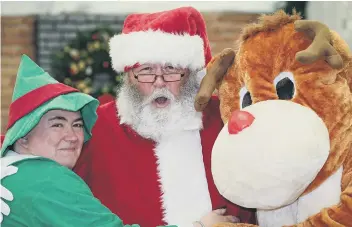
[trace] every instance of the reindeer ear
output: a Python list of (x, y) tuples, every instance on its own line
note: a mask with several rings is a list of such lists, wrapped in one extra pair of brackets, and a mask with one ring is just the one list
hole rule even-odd
[(194, 104), (196, 111), (203, 111), (207, 105), (215, 89), (219, 87), (229, 67), (233, 64), (235, 56), (235, 51), (230, 48), (225, 48), (221, 53), (217, 55), (208, 63), (207, 67), (207, 71), (200, 85), (200, 88), (195, 98), (195, 102)]

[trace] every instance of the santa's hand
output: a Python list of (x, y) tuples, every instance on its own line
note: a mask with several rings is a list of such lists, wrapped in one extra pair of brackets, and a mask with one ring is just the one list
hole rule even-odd
[(218, 88), (222, 81), (228, 69), (232, 64), (234, 60), (235, 56), (235, 51), (229, 48), (226, 48), (219, 54), (212, 59), (207, 65), (206, 74), (202, 80), (199, 91), (196, 96), (194, 106), (197, 111), (203, 111), (207, 105), (210, 100), (212, 95), (216, 88)]
[[(0, 197), (1, 207), (0, 218), (0, 222), (1, 224), (3, 219), (3, 215), (9, 216), (10, 210), (9, 206), (5, 203), (4, 199), (10, 201), (14, 200), (13, 199), (13, 196), (11, 192), (3, 186), (0, 183)], [(1, 166), (1, 174), (0, 178), (2, 183), (2, 179), (6, 177), (14, 174), (17, 172), (18, 168), (14, 166)]]
[(294, 23), (296, 31), (305, 33), (309, 38), (313, 40), (310, 46), (305, 50), (301, 51), (296, 54), (296, 60), (304, 64), (309, 64), (314, 62), (320, 59), (324, 59), (332, 68), (337, 69), (341, 69), (343, 66), (343, 61), (340, 55), (332, 45), (332, 41), (331, 34), (329, 29), (326, 25), (321, 23), (317, 21), (303, 20), (299, 20)]
[(213, 227), (259, 227), (259, 226), (251, 224), (241, 223), (221, 223), (213, 225)]
[(240, 220), (236, 217), (231, 215), (224, 215), (226, 211), (226, 209), (220, 209), (212, 211), (203, 217), (201, 219), (195, 226), (200, 222), (199, 227), (212, 227), (216, 224), (223, 223), (238, 223), (239, 221)]

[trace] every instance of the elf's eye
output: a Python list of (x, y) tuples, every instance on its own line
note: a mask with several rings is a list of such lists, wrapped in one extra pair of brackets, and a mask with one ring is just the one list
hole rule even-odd
[(168, 64), (165, 68), (165, 69), (170, 70), (176, 69), (172, 66), (170, 64), (169, 66)]
[(246, 87), (242, 87), (240, 91), (240, 107), (241, 109), (251, 105), (252, 103), (251, 95), (249, 91), (248, 91)]
[(290, 72), (282, 72), (274, 79), (274, 83), (278, 97), (282, 100), (288, 100), (292, 99), (295, 93), (295, 83), (293, 74)]

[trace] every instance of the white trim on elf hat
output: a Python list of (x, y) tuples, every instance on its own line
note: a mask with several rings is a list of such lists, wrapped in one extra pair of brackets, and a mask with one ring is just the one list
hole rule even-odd
[(198, 70), (204, 68), (211, 59), (211, 54), (209, 42), (207, 37), (205, 23), (203, 17), (198, 11), (191, 7), (183, 7), (177, 9), (155, 13), (147, 14), (133, 14), (128, 16), (125, 21), (122, 33), (114, 36), (110, 40), (110, 55), (113, 69), (118, 72), (126, 71), (137, 64), (152, 63), (159, 63), (163, 64), (168, 63), (185, 68), (189, 68), (192, 70)]

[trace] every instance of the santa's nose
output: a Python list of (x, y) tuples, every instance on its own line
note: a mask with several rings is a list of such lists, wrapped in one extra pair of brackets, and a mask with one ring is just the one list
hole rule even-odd
[(236, 134), (243, 130), (245, 128), (249, 127), (253, 122), (255, 118), (254, 117), (252, 114), (246, 111), (237, 110), (233, 112), (230, 119), (228, 123), (228, 130), (230, 134)]

